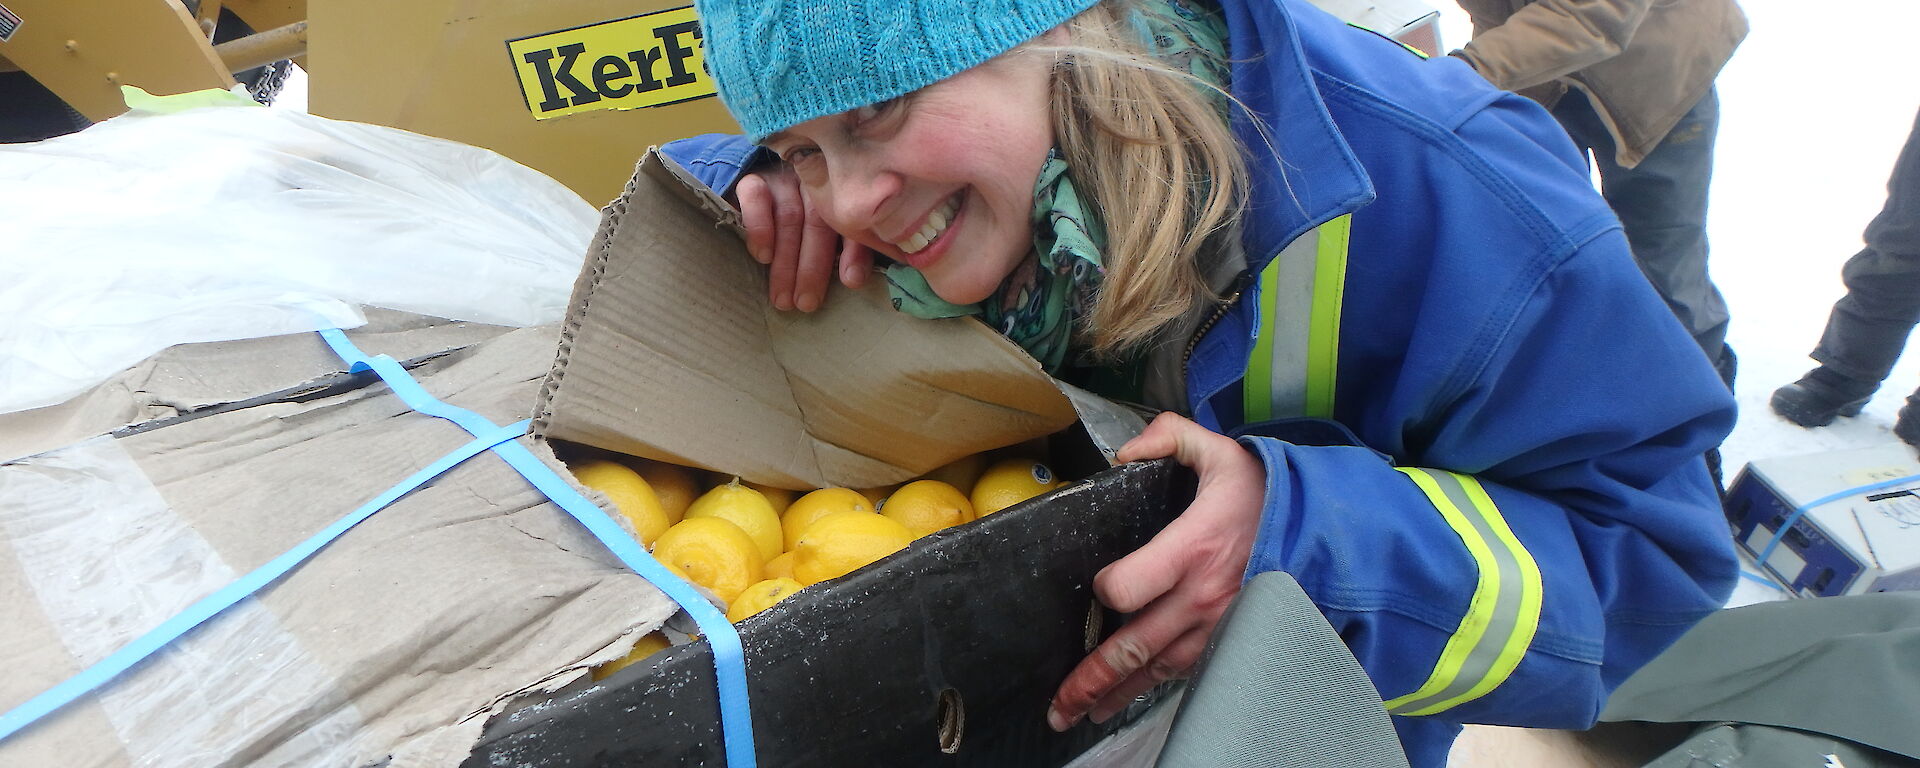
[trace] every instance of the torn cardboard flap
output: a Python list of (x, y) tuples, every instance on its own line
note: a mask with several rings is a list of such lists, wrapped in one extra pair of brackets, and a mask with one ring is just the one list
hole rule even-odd
[(732, 210), (656, 152), (647, 154), (621, 197), (608, 207), (571, 300), (556, 361), (542, 388), (534, 430), (546, 437), (735, 474), (752, 481), (791, 488), (880, 486), (908, 480), (963, 456), (1048, 434), (1074, 423), (1075, 411), (1037, 362), (997, 333), (972, 319), (926, 321), (893, 311), (882, 284), (855, 291), (836, 286), (820, 312), (777, 312), (768, 300), (765, 269), (746, 254)]

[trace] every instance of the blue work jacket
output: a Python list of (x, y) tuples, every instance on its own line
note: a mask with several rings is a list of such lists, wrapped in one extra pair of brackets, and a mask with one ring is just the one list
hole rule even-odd
[[(1734, 420), (1734, 401), (1701, 352), (1637, 269), (1621, 226), (1591, 185), (1586, 165), (1558, 124), (1532, 101), (1495, 89), (1450, 56), (1429, 60), (1296, 0), (1221, 0), (1231, 38), (1234, 127), (1247, 156), (1252, 185), (1241, 237), (1252, 274), (1295, 238), (1341, 215), (1351, 214), (1331, 423), (1295, 419), (1245, 424), (1242, 386), (1261, 323), (1257, 283), (1203, 333), (1186, 364), (1187, 403), (1196, 422), (1240, 439), (1266, 466), (1266, 505), (1248, 573), (1283, 570), (1295, 576), (1347, 643), (1387, 702), (1413, 766), (1440, 767), (1462, 722), (1573, 729), (1592, 725), (1612, 688), (1726, 600), (1738, 573), (1729, 535), (1701, 455), (1725, 438)], [(738, 138), (701, 137), (668, 146), (668, 153), (717, 189), (729, 188), (753, 148)]]

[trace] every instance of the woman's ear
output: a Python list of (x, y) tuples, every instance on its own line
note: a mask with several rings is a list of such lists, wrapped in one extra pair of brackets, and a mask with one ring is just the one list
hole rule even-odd
[(1051, 28), (1041, 34), (1039, 38), (1044, 44), (1056, 46), (1063, 46), (1070, 43), (1071, 37), (1064, 23)]

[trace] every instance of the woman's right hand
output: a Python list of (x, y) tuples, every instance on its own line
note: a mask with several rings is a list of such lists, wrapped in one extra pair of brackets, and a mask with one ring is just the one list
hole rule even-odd
[(813, 207), (792, 170), (783, 163), (744, 174), (735, 186), (735, 196), (746, 232), (749, 252), (756, 260), (769, 266), (769, 298), (775, 309), (811, 312), (819, 307), (837, 267), (839, 281), (851, 288), (863, 287), (873, 267), (873, 252), (856, 241), (843, 238), (826, 224)]

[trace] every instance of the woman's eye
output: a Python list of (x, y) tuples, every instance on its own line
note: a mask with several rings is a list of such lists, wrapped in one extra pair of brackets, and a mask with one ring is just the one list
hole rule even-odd
[(791, 148), (780, 154), (782, 160), (791, 166), (796, 166), (818, 155), (818, 148), (808, 146)]
[(899, 99), (895, 98), (856, 108), (852, 113), (856, 124), (868, 122), (884, 115), (898, 103)]

